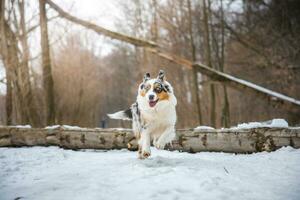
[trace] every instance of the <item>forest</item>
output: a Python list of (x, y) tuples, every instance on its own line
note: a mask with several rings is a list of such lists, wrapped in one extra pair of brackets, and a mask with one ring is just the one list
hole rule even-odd
[[(188, 128), (204, 125), (215, 127), (230, 127), (242, 122), (267, 121), (276, 118), (285, 118), (290, 125), (300, 125), (300, 2), (295, 0), (147, 0), (106, 1), (104, 7), (109, 4), (119, 12), (103, 14), (103, 19), (98, 21), (97, 17), (101, 18), (101, 12), (96, 15), (76, 16), (80, 11), (79, 1), (29, 0), (2, 0), (0, 10), (0, 125), (30, 125), (34, 127), (43, 127), (56, 124), (74, 125), (84, 127), (130, 127), (130, 123), (108, 119), (107, 114), (127, 108), (136, 100), (138, 86), (142, 81), (143, 76), (147, 71), (155, 78), (161, 68), (165, 71), (167, 80), (171, 83), (178, 101), (177, 110), (177, 128)], [(269, 92), (256, 92), (256, 87), (250, 90), (217, 76), (217, 73), (229, 75), (267, 89)], [(283, 100), (274, 96), (270, 90), (285, 96)], [(204, 69), (195, 67), (195, 63), (209, 67)], [(105, 19), (111, 26), (101, 24)], [(93, 4), (90, 0), (80, 4)], [(214, 72), (204, 73), (210, 69)], [(95, 5), (101, 7), (101, 2)]]
[(0, 0), (0, 200), (45, 200), (49, 199), (70, 200), (102, 199), (109, 200), (129, 199), (140, 200), (241, 200), (299, 200), (300, 184), (300, 0)]

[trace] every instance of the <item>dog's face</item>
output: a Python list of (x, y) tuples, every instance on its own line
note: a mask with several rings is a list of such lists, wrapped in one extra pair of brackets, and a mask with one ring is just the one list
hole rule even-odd
[(171, 93), (172, 93), (172, 90), (170, 84), (166, 81), (165, 80), (165, 75), (164, 73), (161, 69), (160, 71), (157, 78), (155, 79), (151, 79), (149, 73), (145, 73), (143, 81), (140, 85), (139, 88), (139, 95), (147, 101), (149, 106), (151, 108), (155, 107), (157, 103), (164, 101), (168, 101)]

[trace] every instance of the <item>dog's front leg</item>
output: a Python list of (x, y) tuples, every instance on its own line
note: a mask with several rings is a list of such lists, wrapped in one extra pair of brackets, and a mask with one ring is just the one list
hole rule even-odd
[(139, 142), (139, 157), (140, 159), (144, 159), (150, 156), (151, 155), (150, 146), (150, 132), (146, 129), (148, 128), (143, 128), (141, 134), (141, 138)]
[(154, 144), (157, 149), (164, 149), (164, 148), (166, 144), (171, 142), (175, 137), (175, 131), (174, 127), (170, 127), (166, 128), (162, 135), (159, 138), (155, 144)]

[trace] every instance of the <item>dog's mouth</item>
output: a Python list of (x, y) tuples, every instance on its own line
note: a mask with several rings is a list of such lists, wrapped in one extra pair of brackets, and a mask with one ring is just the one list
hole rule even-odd
[(156, 101), (150, 100), (149, 102), (149, 106), (152, 107), (153, 107), (157, 104), (158, 100), (158, 98)]

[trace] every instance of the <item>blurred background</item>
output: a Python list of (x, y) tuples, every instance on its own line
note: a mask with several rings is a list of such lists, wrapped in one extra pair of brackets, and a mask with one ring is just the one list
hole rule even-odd
[[(220, 82), (213, 81), (208, 77), (185, 67), (165, 60), (141, 48), (102, 36), (86, 28), (71, 22), (61, 16), (43, 0), (1, 0), (0, 53), (0, 125), (12, 125), (29, 124), (36, 128), (56, 124), (65, 124), (86, 127), (131, 127), (129, 122), (109, 120), (105, 114), (128, 108), (136, 99), (137, 89), (145, 72), (150, 72), (152, 77), (156, 77), (159, 69), (165, 70), (167, 79), (173, 86), (178, 101), (177, 112), (178, 117), (177, 128), (190, 128), (200, 125), (206, 125), (216, 127), (230, 127), (242, 122), (257, 121), (265, 121), (275, 118), (284, 118), (292, 125), (300, 125), (300, 111), (299, 106), (274, 105), (250, 92), (236, 90)], [(79, 18), (117, 32), (158, 43), (166, 51), (194, 62), (201, 62), (212, 68), (300, 100), (300, 0), (294, 0), (116, 0), (112, 1), (106, 0), (52, 0), (58, 6), (70, 14)]]

